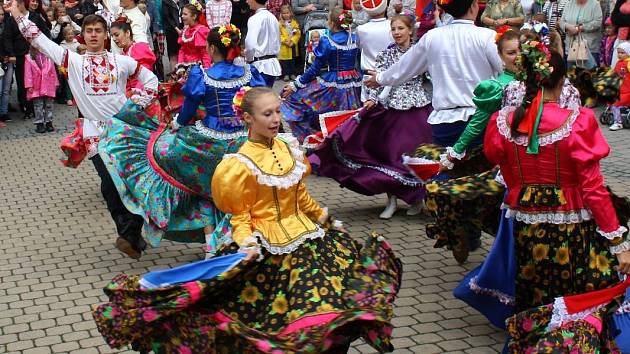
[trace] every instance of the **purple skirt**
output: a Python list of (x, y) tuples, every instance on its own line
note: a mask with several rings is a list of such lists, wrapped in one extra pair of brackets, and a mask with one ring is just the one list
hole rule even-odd
[(364, 195), (372, 195), (384, 193), (392, 194), (410, 204), (419, 203), (424, 197), (425, 191), (421, 182), (409, 172), (402, 162), (402, 154), (411, 154), (419, 144), (432, 142), (431, 126), (426, 122), (433, 108), (429, 105), (405, 110), (386, 109), (380, 104), (360, 114), (359, 119), (350, 119), (335, 130), (311, 157), (312, 162), (319, 165), (318, 174), (335, 179), (343, 187)]

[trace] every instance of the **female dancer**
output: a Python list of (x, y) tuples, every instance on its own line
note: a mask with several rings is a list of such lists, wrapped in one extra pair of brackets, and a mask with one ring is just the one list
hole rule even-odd
[[(215, 168), (225, 153), (236, 152), (247, 136), (247, 131), (240, 121), (234, 118), (231, 100), (237, 90), (244, 85), (258, 86), (264, 84), (263, 79), (255, 69), (249, 66), (237, 66), (232, 62), (240, 53), (240, 31), (232, 25), (212, 29), (208, 36), (208, 51), (216, 64), (206, 71), (197, 65), (190, 69), (188, 79), (182, 90), (185, 96), (184, 104), (178, 117), (171, 123), (172, 130), (141, 111), (129, 106), (123, 112), (112, 119), (107, 136), (98, 146), (125, 205), (133, 212), (144, 217), (146, 237), (156, 247), (166, 231), (171, 234), (166, 236), (176, 241), (203, 241), (210, 242), (212, 229), (224, 217), (214, 207), (211, 201), (210, 181)], [(206, 107), (206, 117), (192, 125), (188, 125), (200, 104)]]
[[(153, 67), (156, 61), (155, 55), (146, 42), (134, 42), (131, 27), (131, 22), (126, 16), (120, 16), (116, 21), (112, 22), (110, 30), (114, 43), (123, 50), (123, 54), (131, 57), (137, 61), (141, 65), (151, 71), (154, 71)], [(141, 88), (140, 83), (136, 80), (129, 80), (127, 83), (127, 92), (132, 88)]]
[[(483, 136), (489, 117), (505, 105), (521, 105), (525, 91), (520, 89), (520, 81), (514, 80), (517, 67), (516, 61), (519, 50), (518, 34), (507, 27), (502, 27), (496, 37), (500, 56), (504, 64), (504, 73), (495, 80), (482, 81), (475, 89), (473, 101), (478, 107), (464, 131), (452, 147), (420, 146), (415, 154), (436, 159), (441, 156), (442, 172), (439, 176), (443, 180), (427, 184), (427, 207), (435, 216), (435, 223), (428, 224), (426, 228), (428, 237), (436, 239), (435, 247), (450, 247), (455, 258), (460, 264), (466, 260), (470, 251), (476, 249), (480, 244), (480, 229), (494, 236), (497, 230), (499, 219), (499, 208), (503, 194), (503, 186), (495, 180), (497, 169), (487, 161), (478, 142)], [(563, 107), (578, 107), (580, 103), (578, 91), (566, 80), (559, 103)], [(527, 33), (538, 41), (555, 43), (546, 26), (541, 24)], [(471, 214), (469, 210), (477, 210)]]
[(182, 13), (182, 21), (184, 25), (184, 29), (179, 31), (180, 35), (178, 41), (180, 48), (178, 58), (178, 66), (181, 65), (185, 67), (200, 63), (206, 68), (210, 67), (212, 61), (206, 49), (206, 41), (209, 31), (208, 27), (199, 23), (199, 18), (203, 9), (197, 1), (184, 6)]
[(620, 272), (630, 273), (630, 243), (623, 236), (627, 229), (619, 224), (599, 168), (599, 161), (607, 155), (610, 149), (597, 124), (592, 111), (586, 109), (572, 110), (563, 109), (556, 103), (560, 95), (566, 71), (564, 61), (558, 53), (548, 51), (544, 45), (535, 42), (524, 45), (522, 60), (527, 91), (524, 102), (531, 102), (518, 107), (507, 107), (493, 117), (488, 126), (483, 149), (489, 159), (499, 165), (508, 189), (504, 202), (506, 206), (506, 217), (515, 217), (514, 233), (516, 246), (517, 271), (516, 284), (516, 310), (520, 311), (550, 302), (555, 296), (583, 292), (606, 287), (619, 280), (611, 268), (618, 263)]
[[(281, 108), (284, 119), (288, 122), (294, 135), (302, 142), (305, 137), (315, 131), (319, 130), (318, 123), (319, 114), (332, 111), (357, 109), (360, 105), (360, 90), (362, 77), (356, 66), (358, 52), (355, 35), (351, 34), (352, 17), (350, 12), (334, 7), (330, 12), (328, 24), (331, 31), (330, 36), (322, 36), (318, 46), (314, 50), (315, 60), (305, 73), (284, 88), (283, 96), (284, 100)], [(320, 74), (321, 69), (327, 66), (329, 71)]]
[(140, 288), (137, 277), (120, 276), (109, 286), (110, 302), (99, 307), (93, 312), (98, 328), (110, 346), (118, 348), (130, 344), (142, 351), (153, 350), (157, 353), (346, 353), (352, 341), (361, 337), (380, 352), (393, 351), (390, 340), (392, 303), (400, 285), (401, 265), (386, 241), (373, 235), (363, 248), (344, 231), (340, 222), (332, 218), (307, 192), (304, 181), (309, 169), (308, 162), (296, 143), (288, 143), (277, 137), (281, 122), (280, 99), (270, 88), (253, 88), (244, 95), (241, 106), (244, 120), (250, 129), (249, 139), (236, 154), (226, 155), (218, 167), (212, 181), (213, 198), (221, 210), (232, 215), (232, 244), (220, 250), (219, 254), (246, 253), (245, 262), (209, 281), (190, 282), (153, 291)]
[[(554, 302), (554, 298), (606, 288), (620, 281), (617, 272), (630, 273), (630, 241), (625, 239), (626, 227), (620, 225), (609, 193), (604, 186), (599, 166), (600, 160), (608, 155), (610, 149), (599, 128), (593, 112), (587, 109), (563, 109), (557, 104), (566, 74), (566, 65), (560, 54), (549, 50), (540, 42), (523, 43), (523, 78), (526, 84), (526, 95), (522, 106), (504, 108), (489, 121), (484, 142), (484, 150), (489, 159), (500, 166), (508, 191), (504, 200), (507, 217), (514, 217), (514, 237), (516, 260), (516, 283), (515, 302), (516, 312)], [(557, 306), (558, 315), (548, 328), (574, 318), (561, 314), (567, 307)], [(568, 327), (562, 334), (559, 342), (549, 341), (546, 347), (562, 347), (564, 335), (574, 336)], [(524, 336), (518, 343), (510, 346), (512, 352), (521, 352), (525, 349), (517, 347), (527, 340)], [(575, 350), (582, 352), (595, 352), (582, 346), (585, 342), (576, 341)], [(511, 329), (512, 336), (518, 332), (529, 332), (532, 328)], [(531, 314), (539, 319), (547, 315), (542, 312)], [(585, 319), (589, 314), (577, 314)]]
[[(420, 213), (424, 191), (419, 180), (410, 174), (402, 162), (402, 155), (413, 151), (418, 142), (430, 143), (432, 139), (430, 126), (427, 119), (432, 110), (430, 96), (424, 89), (421, 74), (398, 86), (368, 90), (370, 99), (365, 102), (366, 109), (359, 116), (360, 122), (353, 119), (348, 121), (330, 137), (329, 141), (313, 153), (322, 161), (317, 172), (321, 175), (334, 178), (344, 187), (365, 195), (388, 193), (388, 205), (379, 217), (385, 219), (391, 218), (397, 207), (397, 197), (414, 206), (408, 212), (409, 216)], [(376, 59), (377, 70), (383, 71), (393, 64), (409, 49), (414, 29), (413, 22), (409, 16), (398, 15), (391, 18), (391, 30), (395, 43), (378, 55)]]

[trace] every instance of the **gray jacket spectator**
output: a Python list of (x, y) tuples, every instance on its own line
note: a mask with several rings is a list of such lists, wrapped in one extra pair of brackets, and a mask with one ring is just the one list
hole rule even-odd
[(343, 0), (292, 0), (291, 2), (294, 14), (298, 23), (303, 27), (305, 18), (308, 13), (316, 10), (321, 11), (327, 11), (334, 7), (338, 7), (343, 8)]

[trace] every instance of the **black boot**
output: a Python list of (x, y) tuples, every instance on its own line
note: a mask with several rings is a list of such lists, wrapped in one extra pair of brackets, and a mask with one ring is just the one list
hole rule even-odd
[(36, 132), (41, 134), (46, 132), (46, 129), (43, 123), (37, 123), (36, 126)]
[(47, 122), (45, 125), (46, 131), (49, 132), (54, 132), (55, 129), (54, 128), (52, 124), (52, 122)]

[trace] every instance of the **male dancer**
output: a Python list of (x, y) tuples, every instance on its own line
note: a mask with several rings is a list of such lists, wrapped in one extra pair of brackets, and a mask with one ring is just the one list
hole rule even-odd
[[(4, 5), (5, 11), (10, 11), (17, 23), (23, 37), (62, 68), (68, 80), (69, 86), (79, 109), (85, 117), (83, 125), (85, 141), (97, 141), (108, 119), (119, 111), (127, 100), (125, 93), (127, 80), (134, 76), (145, 86), (145, 91), (135, 95), (134, 98), (137, 103), (144, 105), (151, 101), (157, 89), (158, 81), (153, 73), (140, 65), (131, 57), (109, 53), (104, 48), (107, 35), (107, 24), (104, 18), (97, 15), (87, 15), (83, 21), (82, 34), (88, 51), (83, 55), (64, 49), (41, 33), (37, 26), (27, 18), (18, 3), (24, 0), (11, 0)], [(146, 245), (141, 235), (143, 218), (128, 211), (122, 202), (113, 182), (97, 151), (97, 144), (88, 147), (88, 156), (92, 161), (101, 180), (101, 190), (119, 235), (115, 246), (122, 252), (135, 259), (139, 258)]]
[[(417, 75), (428, 72), (432, 78), (433, 88), (433, 97), (432, 104), (434, 109), (427, 121), (431, 125), (434, 144), (449, 147), (453, 146), (465, 129), (470, 116), (474, 114), (476, 107), (472, 100), (474, 88), (482, 81), (492, 78), (502, 71), (502, 61), (499, 56), (495, 40), (495, 32), (489, 29), (476, 27), (474, 23), (478, 13), (478, 0), (439, 0), (440, 6), (456, 19), (449, 25), (437, 28), (428, 32), (393, 65), (387, 70), (378, 74), (374, 73), (365, 83), (368, 87), (389, 86), (406, 81)], [(471, 252), (480, 246), (480, 231), (475, 231), (468, 235), (468, 248)], [(473, 146), (481, 144), (483, 139), (482, 133), (476, 141), (471, 142)], [(471, 230), (478, 229), (471, 226)]]
[(256, 12), (248, 19), (247, 32), (245, 40), (245, 52), (246, 60), (261, 73), (268, 87), (273, 87), (276, 78), (281, 75), (281, 67), (277, 57), (280, 51), (280, 39), (279, 24), (276, 18), (265, 6), (267, 0), (246, 0), (251, 9)]

